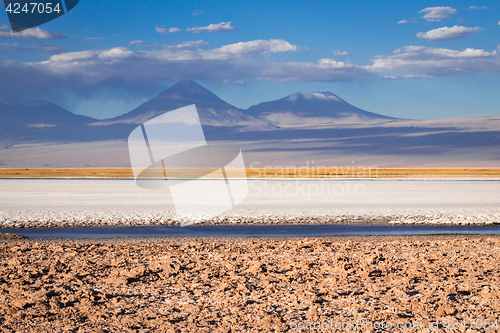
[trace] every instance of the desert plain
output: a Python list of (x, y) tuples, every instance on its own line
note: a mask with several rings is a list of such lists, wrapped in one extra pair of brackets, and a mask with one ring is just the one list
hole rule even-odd
[(84, 240), (31, 240), (4, 235), (0, 245), (0, 331), (5, 332), (275, 332), (315, 330), (357, 332), (499, 332), (495, 326), (500, 314), (500, 236), (393, 236), (365, 237), (284, 238), (171, 238)]
[[(371, 332), (500, 332), (500, 235), (467, 235), (263, 238), (174, 238), (55, 239), (35, 240), (0, 233), (0, 332), (271, 332), (316, 331)], [(114, 211), (100, 199), (101, 186), (85, 194), (89, 205), (102, 208), (93, 224), (90, 213), (76, 211), (62, 199), (75, 196), (69, 189), (59, 200), (44, 192), (50, 181), (22, 180), (22, 193), (34, 193), (39, 203), (24, 200), (25, 196), (16, 197), (24, 210), (19, 212), (20, 227), (73, 226), (83, 226), (108, 224), (103, 214)], [(2, 178), (131, 178), (129, 171), (117, 169), (2, 169)], [(379, 169), (378, 178), (456, 178), (498, 178), (500, 169)], [(331, 177), (332, 170), (288, 174), (276, 169), (260, 169), (261, 177)], [(66, 218), (76, 215), (69, 222), (61, 220), (55, 209), (45, 212), (46, 221), (27, 209), (38, 213), (44, 202), (64, 202), (60, 209)], [(125, 220), (113, 215), (110, 225), (131, 225), (134, 220), (125, 214)], [(265, 224), (276, 220), (249, 218), (239, 221), (245, 224)], [(7, 212), (2, 227), (11, 226), (12, 213)], [(154, 215), (146, 221), (149, 226), (159, 221)], [(119, 203), (135, 210), (134, 204), (126, 201)], [(338, 223), (361, 223), (341, 218)], [(466, 222), (478, 216), (463, 215)], [(118, 187), (116, 199), (125, 193)], [(296, 224), (310, 220), (286, 220)], [(449, 207), (456, 215), (458, 205)], [(458, 197), (469, 198), (452, 189)], [(151, 214), (151, 207), (145, 205), (144, 210)], [(469, 190), (477, 182), (465, 184)], [(64, 185), (74, 187), (76, 180)], [(146, 197), (153, 205), (157, 199)], [(452, 221), (445, 215), (440, 220)], [(494, 197), (489, 203), (496, 207)], [(324, 224), (332, 221), (316, 220)]]

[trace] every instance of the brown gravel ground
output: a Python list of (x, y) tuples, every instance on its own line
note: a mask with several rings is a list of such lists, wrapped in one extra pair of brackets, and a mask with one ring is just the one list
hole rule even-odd
[[(282, 332), (307, 323), (322, 322), (323, 326), (366, 320), (365, 326), (336, 331), (451, 332), (480, 331), (478, 319), (492, 323), (500, 319), (500, 236), (385, 236), (377, 237), (267, 238), (171, 238), (84, 240), (47, 240), (43, 241), (3, 239), (0, 245), (0, 332)], [(429, 330), (429, 322), (456, 324), (456, 330), (441, 328)], [(370, 328), (382, 321), (395, 327), (385, 330)], [(397, 323), (418, 326), (408, 330), (397, 329)], [(485, 332), (500, 332), (494, 328)]]

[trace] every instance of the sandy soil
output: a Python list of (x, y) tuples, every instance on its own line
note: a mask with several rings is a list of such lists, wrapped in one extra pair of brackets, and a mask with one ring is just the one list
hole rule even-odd
[[(429, 332), (429, 321), (443, 325), (448, 320), (459, 320), (456, 332), (475, 331), (479, 322), (468, 319), (500, 320), (500, 236), (415, 236), (391, 237), (360, 237), (269, 239), (161, 239), (57, 240), (37, 242), (28, 240), (4, 239), (0, 245), (0, 331), (8, 332), (212, 332), (285, 331), (314, 322), (330, 325), (366, 320), (365, 325), (390, 324), (395, 328), (384, 331)], [(416, 329), (400, 330), (396, 328), (397, 323), (415, 325)], [(383, 331), (364, 327), (345, 331)], [(443, 326), (431, 332), (445, 332)], [(487, 332), (500, 331), (490, 328)]]

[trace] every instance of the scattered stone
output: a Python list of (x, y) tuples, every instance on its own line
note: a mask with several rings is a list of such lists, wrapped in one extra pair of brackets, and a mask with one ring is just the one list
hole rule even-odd
[(40, 241), (22, 240), (0, 243), (0, 331), (31, 332), (191, 332), (250, 332), (289, 331), (292, 319), (304, 322), (320, 322), (324, 321), (346, 322), (359, 320), (402, 322), (421, 322), (424, 327), (429, 327), (429, 321), (476, 318), (500, 318), (500, 250), (498, 236), (393, 236), (389, 237), (349, 237), (264, 239), (260, 238), (180, 239), (171, 238), (134, 240), (130, 239)]

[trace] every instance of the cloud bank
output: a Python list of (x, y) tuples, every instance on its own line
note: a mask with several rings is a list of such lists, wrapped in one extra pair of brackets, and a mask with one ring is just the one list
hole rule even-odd
[[(68, 91), (80, 96), (89, 96), (93, 93), (103, 89), (110, 89), (142, 93), (155, 88), (160, 83), (167, 80), (177, 80), (189, 77), (196, 79), (224, 80), (228, 79), (233, 82), (240, 82), (246, 77), (255, 77), (272, 63), (264, 55), (276, 53), (297, 51), (299, 47), (283, 40), (270, 39), (272, 40), (257, 40), (226, 45), (208, 50), (201, 49), (193, 50), (187, 49), (207, 44), (204, 40), (186, 42), (156, 50), (133, 50), (123, 47), (116, 47), (111, 49), (61, 53), (50, 57), (46, 61), (32, 62), (0, 61), (0, 94), (11, 98), (20, 95), (29, 96), (46, 94), (57, 91)], [(136, 41), (131, 45), (144, 45), (144, 41)]]
[[(253, 79), (286, 82), (327, 82), (350, 81), (371, 76), (392, 80), (406, 80), (423, 79), (438, 76), (477, 73), (500, 73), (500, 63), (499, 50), (488, 51), (481, 49), (469, 48), (462, 50), (409, 45), (390, 54), (373, 57), (370, 65), (358, 65), (332, 58), (322, 58), (315, 61), (279, 61), (275, 54), (297, 52), (304, 49), (283, 39), (255, 40), (224, 45), (214, 48), (205, 47), (209, 44), (201, 39), (193, 41), (186, 41), (171, 45), (155, 45), (142, 40), (130, 41), (132, 48), (118, 47), (107, 49), (60, 53), (38, 62), (0, 61), (0, 97), (39, 96), (55, 92), (70, 92), (79, 96), (89, 97), (106, 89), (140, 94), (156, 88), (163, 82), (187, 78), (244, 84)], [(16, 48), (28, 50), (50, 52), (60, 52), (57, 45), (47, 44), (34, 44), (30, 46), (22, 46), (15, 43), (4, 43), (0, 49), (11, 50)], [(434, 29), (426, 33), (429, 38), (444, 38), (442, 30), (436, 29), (441, 35), (433, 37)], [(334, 56), (343, 56), (348, 55), (345, 51), (335, 51)]]
[(40, 40), (61, 39), (68, 38), (69, 36), (41, 29), (37, 27), (37, 28), (30, 29), (24, 30), (20, 32), (15, 33), (9, 32), (0, 32), (0, 38), (15, 38), (29, 40)]
[(490, 52), (480, 49), (468, 48), (462, 51), (442, 48), (433, 48), (422, 46), (408, 46), (401, 50), (396, 50), (395, 54), (390, 56), (379, 56), (372, 60), (373, 64), (372, 68), (380, 72), (393, 71), (403, 71), (413, 73), (420, 73), (431, 76), (438, 76), (464, 74), (479, 73), (496, 73), (500, 72), (500, 57), (497, 50)]

